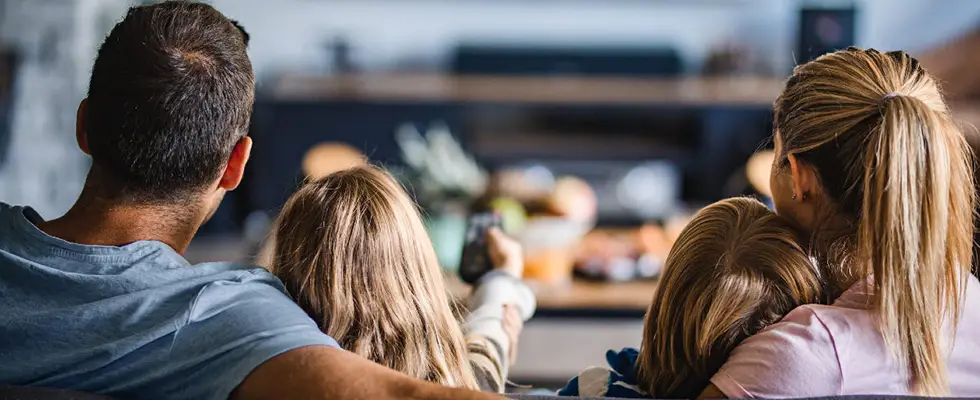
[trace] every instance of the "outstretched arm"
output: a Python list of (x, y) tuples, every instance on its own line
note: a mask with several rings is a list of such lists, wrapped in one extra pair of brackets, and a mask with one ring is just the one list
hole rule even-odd
[(302, 399), (376, 399), (380, 400), (391, 399), (499, 399), (493, 395), (442, 386), (413, 379), (342, 350), (326, 346), (308, 346), (289, 351), (273, 358), (253, 370), (229, 397), (234, 400), (273, 399), (289, 398)]
[(504, 235), (500, 230), (495, 228), (488, 232), (488, 251), (495, 269), (482, 277), (476, 285), (468, 301), (469, 314), (466, 318), (464, 329), (467, 335), (467, 345), (470, 361), (481, 387), (485, 391), (502, 392), (507, 381), (508, 371), (514, 362), (518, 337), (523, 327), (523, 322), (533, 315), (536, 305), (534, 294), (521, 280), (523, 269), (523, 258), (520, 244)]

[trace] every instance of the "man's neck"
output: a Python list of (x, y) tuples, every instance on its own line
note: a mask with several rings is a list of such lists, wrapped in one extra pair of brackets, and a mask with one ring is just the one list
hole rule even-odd
[(79, 199), (66, 214), (59, 218), (39, 223), (38, 228), (48, 234), (70, 242), (89, 245), (121, 246), (139, 241), (159, 241), (171, 247), (179, 253), (183, 253), (206, 217), (203, 207), (195, 204), (159, 205), (136, 204), (117, 202), (88, 194), (83, 191)]

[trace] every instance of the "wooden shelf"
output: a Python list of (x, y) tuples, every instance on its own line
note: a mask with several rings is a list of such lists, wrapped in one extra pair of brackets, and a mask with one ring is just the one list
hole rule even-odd
[[(532, 285), (535, 290), (539, 310), (565, 310), (620, 311), (645, 312), (652, 301), (657, 285), (657, 281), (640, 281), (617, 283), (610, 283), (573, 280), (571, 284), (565, 286), (547, 287)], [(448, 277), (447, 282), (452, 291), (458, 296), (463, 297), (469, 293), (470, 287), (462, 283), (454, 277)]]
[[(470, 76), (387, 74), (370, 74), (343, 76), (308, 76), (288, 75), (280, 78), (271, 91), (272, 99), (278, 101), (352, 101), (379, 102), (383, 101), (505, 103), (580, 104), (653, 104), (683, 106), (725, 106), (770, 107), (784, 86), (784, 79), (744, 77), (724, 78), (591, 78), (536, 76)], [(954, 115), (961, 121), (980, 126), (980, 102), (956, 102), (951, 105)]]
[(691, 78), (669, 79), (550, 77), (411, 75), (353, 75), (333, 77), (289, 76), (282, 77), (273, 88), (271, 94), (276, 101), (347, 101), (494, 102), (565, 104), (655, 104), (697, 106), (725, 105), (738, 106), (769, 107), (783, 88), (784, 80), (769, 78)]
[(568, 287), (560, 288), (540, 288), (536, 290), (539, 309), (559, 309), (630, 310), (645, 311), (652, 301), (657, 285), (657, 281), (641, 281), (617, 283), (578, 281), (573, 282)]

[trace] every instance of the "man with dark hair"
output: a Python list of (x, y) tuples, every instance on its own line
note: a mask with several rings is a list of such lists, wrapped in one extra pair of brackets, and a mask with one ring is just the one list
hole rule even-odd
[(184, 3), (166, 3), (153, 7), (132, 8), (126, 18), (112, 30), (99, 50), (91, 75), (88, 97), (80, 111), (88, 152), (92, 156), (94, 177), (108, 190), (101, 194), (123, 202), (142, 204), (166, 204), (191, 200), (221, 177), (232, 151), (248, 151), (246, 135), (254, 99), (254, 80), (243, 31), (217, 11), (204, 4)]
[(242, 28), (208, 5), (179, 0), (132, 8), (107, 37), (95, 60), (88, 97), (78, 107), (76, 135), (80, 149), (93, 157), (84, 189), (73, 207), (61, 218), (46, 221), (30, 208), (0, 204), (0, 385), (56, 387), (123, 397), (184, 398), (482, 398), (482, 394), (419, 382), (341, 350), (285, 294), (280, 283), (265, 270), (231, 263), (189, 264), (181, 255), (202, 223), (210, 217), (226, 192), (240, 183), (253, 141), (246, 135), (254, 96), (254, 76), (246, 51), (247, 36)]

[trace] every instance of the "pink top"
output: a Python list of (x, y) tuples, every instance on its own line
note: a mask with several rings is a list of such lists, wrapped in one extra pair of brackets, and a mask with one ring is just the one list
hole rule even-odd
[[(854, 285), (829, 306), (809, 305), (798, 307), (778, 323), (747, 339), (734, 350), (729, 359), (710, 381), (730, 398), (758, 397), (772, 398), (870, 394), (887, 395), (909, 395), (908, 373), (897, 367), (876, 326), (873, 314), (868, 310), (869, 298), (866, 281)], [(980, 396), (980, 282), (970, 276), (966, 296), (952, 351), (948, 359), (948, 379), (951, 396)]]

